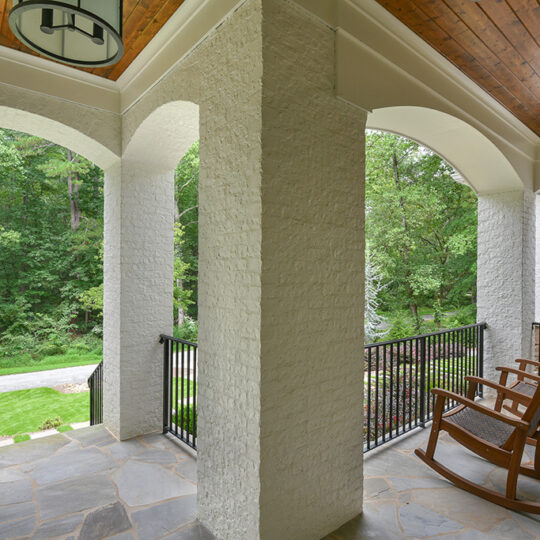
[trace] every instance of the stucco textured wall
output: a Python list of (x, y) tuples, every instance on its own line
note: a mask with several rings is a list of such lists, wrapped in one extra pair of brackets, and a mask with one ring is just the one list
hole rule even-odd
[(124, 158), (121, 165), (107, 172), (105, 182), (105, 230), (104, 249), (105, 275), (104, 286), (105, 310), (104, 340), (105, 378), (104, 411), (106, 425), (119, 439), (127, 439), (140, 434), (162, 430), (162, 349), (158, 342), (159, 333), (172, 333), (172, 299), (174, 190), (174, 172), (158, 174)]
[(263, 1), (262, 258), (261, 381), (261, 539), (318, 539), (361, 512), (362, 504), (364, 221), (364, 114), (334, 97), (334, 32), (288, 1)]
[(0, 120), (2, 127), (31, 133), (67, 147), (91, 160), (102, 168), (108, 168), (120, 159), (121, 149), (121, 115), (101, 110), (0, 83)]
[(480, 196), (478, 210), (478, 298), (477, 315), (478, 321), (487, 321), (484, 377), (493, 380), (498, 380), (499, 374), (494, 368), (499, 365), (513, 365), (515, 357), (529, 357), (531, 335), (530, 328), (534, 318), (535, 262), (534, 195), (530, 192), (514, 191)]
[(200, 351), (198, 487), (199, 517), (220, 539), (288, 539), (319, 538), (362, 511), (362, 484), (363, 204), (363, 145), (365, 114), (334, 98), (334, 32), (288, 0), (247, 0), (124, 117), (124, 148), (128, 147), (140, 124), (168, 101), (192, 101), (200, 105), (200, 246), (199, 279)]

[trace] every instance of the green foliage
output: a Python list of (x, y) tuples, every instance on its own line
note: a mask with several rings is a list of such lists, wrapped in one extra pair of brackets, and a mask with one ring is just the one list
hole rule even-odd
[[(451, 178), (452, 168), (438, 156), (415, 142), (392, 134), (380, 132), (368, 132), (366, 143), (366, 226), (367, 246), (372, 263), (381, 270), (381, 276), (386, 288), (380, 293), (381, 307), (386, 311), (410, 309), (412, 314), (421, 306), (430, 306), (439, 324), (441, 311), (449, 306), (459, 306), (470, 302), (476, 291), (477, 200), (472, 190)], [(420, 330), (423, 321), (418, 317), (415, 322), (415, 334)]]
[(473, 324), (476, 322), (476, 305), (469, 304), (458, 309), (454, 314), (450, 315), (443, 320), (444, 326), (448, 328), (452, 328), (457, 327)]
[(185, 322), (180, 327), (176, 326), (174, 328), (173, 337), (187, 341), (197, 343), (198, 339), (198, 322), (186, 316)]
[(0, 375), (31, 372), (54, 369), (71, 366), (98, 364), (102, 359), (101, 342), (100, 338), (90, 335), (79, 337), (70, 343), (64, 353), (56, 354), (56, 349), (53, 349), (55, 354), (47, 355), (43, 352), (48, 348), (47, 342), (33, 342), (30, 337), (20, 336), (15, 336), (10, 339), (4, 338), (4, 341), (10, 341), (16, 343), (23, 352), (17, 352), (14, 347), (7, 345), (0, 349)]
[(36, 432), (48, 419), (61, 417), (65, 423), (82, 422), (89, 420), (89, 392), (70, 394), (63, 394), (51, 388), (37, 388), (4, 393), (0, 393), (0, 436), (9, 436), (18, 434)]
[(178, 307), (182, 305), (185, 315), (197, 320), (197, 288), (198, 266), (198, 198), (199, 176), (199, 143), (197, 140), (180, 161), (175, 172), (175, 200), (177, 212), (175, 218), (175, 318), (178, 325)]
[(18, 443), (30, 440), (30, 435), (28, 434), (19, 434), (21, 435), (16, 435), (13, 437), (14, 441), (14, 443)]
[(97, 328), (97, 335), (101, 333), (102, 302), (99, 297), (102, 291), (103, 173), (89, 161), (59, 146), (39, 138), (0, 128), (0, 360), (9, 355), (30, 353), (33, 358), (63, 353), (67, 351), (74, 336)]
[(62, 419), (58, 416), (57, 416), (53, 418), (48, 418), (42, 422), (42, 423), (39, 428), (40, 431), (43, 431), (56, 428), (60, 426), (64, 423)]
[(410, 315), (399, 312), (388, 319), (389, 329), (383, 339), (385, 340), (395, 340), (413, 336), (417, 334), (417, 328), (414, 321)]

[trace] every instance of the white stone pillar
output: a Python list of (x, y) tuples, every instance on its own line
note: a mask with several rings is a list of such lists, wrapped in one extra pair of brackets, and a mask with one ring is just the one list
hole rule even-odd
[(321, 538), (362, 511), (364, 219), (364, 113), (334, 98), (334, 32), (289, 1), (252, 0), (242, 5), (219, 29), (209, 46), (220, 52), (224, 68), (208, 75), (213, 94), (201, 103), (200, 239), (199, 280), (200, 361), (198, 445), (198, 489), (199, 519), (219, 538), (276, 540)]
[(138, 435), (162, 430), (163, 379), (162, 346), (158, 344), (159, 333), (170, 333), (172, 329), (173, 299), (173, 263), (174, 173), (158, 174), (124, 158), (121, 164), (105, 172), (104, 279), (104, 424), (119, 438), (124, 440)]
[(485, 321), (488, 325), (485, 335), (484, 368), (484, 377), (497, 381), (500, 374), (494, 370), (499, 365), (514, 365), (514, 359), (521, 357), (530, 358), (532, 341), (531, 325), (535, 314), (535, 195), (531, 192), (513, 191), (502, 193), (480, 195), (478, 207), (478, 249), (477, 290), (478, 296), (477, 317), (478, 321)]

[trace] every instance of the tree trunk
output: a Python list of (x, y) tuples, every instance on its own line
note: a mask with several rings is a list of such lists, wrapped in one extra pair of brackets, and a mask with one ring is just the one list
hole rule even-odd
[[(82, 212), (78, 203), (78, 194), (80, 186), (79, 181), (78, 173), (72, 173), (70, 170), (67, 177), (68, 189), (68, 193), (70, 201), (70, 223), (72, 231), (76, 231), (79, 227), (82, 215)], [(68, 148), (67, 150), (68, 162), (77, 162), (77, 158)]]

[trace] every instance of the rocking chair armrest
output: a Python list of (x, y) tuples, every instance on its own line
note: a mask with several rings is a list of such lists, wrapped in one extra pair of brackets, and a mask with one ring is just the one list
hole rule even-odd
[(496, 390), (498, 394), (502, 394), (505, 399), (515, 399), (520, 400), (524, 398), (530, 399), (530, 397), (526, 395), (504, 386), (499, 384), (479, 377), (473, 376), (466, 376), (465, 379), (467, 381), (487, 386)]
[(529, 424), (521, 420), (511, 418), (477, 403), (465, 397), (442, 389), (436, 388), (431, 390), (434, 395), (439, 396), (456, 401), (472, 409), (503, 422), (516, 428), (527, 432), (529, 428)]
[(515, 362), (520, 364), (524, 363), (525, 364), (540, 368), (540, 362), (534, 361), (533, 360), (518, 358), (520, 359), (515, 359)]
[(497, 366), (496, 370), (504, 372), (510, 373), (530, 379), (538, 383), (540, 382), (540, 376), (536, 375), (514, 368), (503, 366)]

